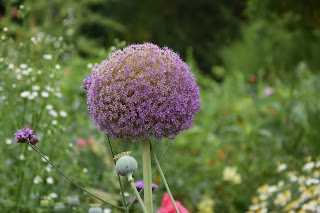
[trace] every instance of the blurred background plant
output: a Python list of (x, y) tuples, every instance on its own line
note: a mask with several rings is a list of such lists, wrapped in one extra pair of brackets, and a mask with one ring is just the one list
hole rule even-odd
[[(116, 173), (104, 137), (87, 117), (85, 91), (80, 88), (83, 79), (90, 74), (93, 66), (108, 57), (109, 53), (128, 44), (150, 41), (162, 46), (166, 45), (178, 52), (192, 67), (201, 88), (202, 110), (196, 115), (194, 127), (178, 136), (171, 146), (162, 164), (175, 197), (191, 212), (244, 212), (249, 209), (258, 187), (266, 183), (276, 183), (284, 178), (283, 173), (277, 171), (280, 162), (291, 162), (290, 168), (300, 170), (306, 156), (317, 157), (320, 151), (319, 141), (320, 113), (320, 66), (318, 58), (320, 51), (320, 3), (315, 1), (266, 0), (216, 1), (143, 1), (139, 3), (125, 0), (112, 1), (92, 0), (71, 1), (53, 0), (46, 1), (34, 0), (0, 1), (0, 152), (0, 212), (63, 212), (67, 211), (80, 212), (95, 211), (118, 212), (92, 199), (62, 178), (56, 171), (21, 144), (13, 144), (14, 132), (29, 125), (40, 138), (39, 149), (72, 178), (79, 183), (112, 203), (121, 205)], [(160, 186), (154, 193), (155, 210), (159, 209), (165, 188), (156, 172), (152, 181)], [(122, 141), (113, 141), (116, 152), (131, 150), (134, 156), (139, 147), (131, 143), (124, 146)], [(159, 155), (165, 151), (167, 140), (160, 144), (153, 140), (154, 147)], [(134, 193), (124, 183), (128, 202)], [(268, 210), (282, 211), (275, 204), (269, 204)], [(139, 212), (139, 208), (135, 205), (131, 212)], [(142, 178), (142, 172), (138, 171), (136, 176)], [(136, 160), (142, 159), (136, 154)]]

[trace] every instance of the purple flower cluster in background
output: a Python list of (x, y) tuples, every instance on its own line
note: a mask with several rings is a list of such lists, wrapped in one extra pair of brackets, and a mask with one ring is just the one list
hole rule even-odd
[(182, 131), (189, 128), (193, 125), (193, 117), (201, 108), (200, 102), (199, 89), (194, 75), (190, 71), (191, 68), (175, 53), (166, 47), (162, 49), (154, 44), (148, 43), (129, 46), (110, 54), (109, 60), (105, 60), (99, 65), (94, 68), (90, 80), (86, 79), (84, 88), (88, 88), (87, 96), (88, 110), (91, 112), (89, 116), (99, 128), (109, 136), (122, 139), (137, 141), (138, 139), (155, 137), (158, 141), (164, 138), (173, 138)]
[(89, 76), (83, 80), (84, 85), (81, 86), (81, 88), (88, 90), (90, 88), (91, 82), (91, 76)]
[[(138, 190), (142, 189), (144, 187), (144, 183), (142, 179), (141, 181), (135, 182), (135, 185)], [(158, 185), (154, 183), (152, 183), (152, 190), (159, 188), (158, 187)]]
[(21, 129), (16, 133), (15, 134), (15, 143), (25, 143), (30, 142), (30, 144), (35, 145), (39, 142), (39, 138), (35, 135), (33, 134), (33, 130), (29, 128), (23, 128), (25, 129)]

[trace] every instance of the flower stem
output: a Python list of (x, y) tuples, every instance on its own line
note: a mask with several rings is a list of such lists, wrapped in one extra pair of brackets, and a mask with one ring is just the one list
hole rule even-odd
[[(161, 163), (161, 162), (168, 151), (171, 144), (171, 140), (170, 142), (168, 142), (165, 152), (164, 152), (159, 160), (159, 163)], [(129, 203), (128, 208), (133, 204), (136, 199), (135, 199), (130, 202), (132, 203)], [(155, 168), (152, 173), (152, 177), (153, 176), (157, 169), (158, 168)], [(143, 188), (139, 190), (139, 194), (141, 194), (144, 189), (145, 188)]]
[(136, 198), (137, 198), (140, 205), (144, 213), (148, 213), (144, 204), (135, 185), (133, 181), (131, 182), (130, 183), (130, 184), (135, 194)]
[(143, 167), (143, 171), (144, 191), (144, 202), (148, 213), (153, 213), (152, 198), (152, 178), (151, 165), (150, 140), (148, 139), (143, 139), (142, 142), (142, 155)]
[(155, 162), (161, 177), (164, 183), (165, 187), (174, 206), (177, 213), (180, 213), (178, 208), (171, 193), (170, 189), (165, 178), (164, 173), (163, 173), (158, 160), (155, 152), (152, 148), (153, 147), (151, 147), (153, 154)]
[[(124, 195), (124, 193), (121, 180), (120, 177), (120, 176), (121, 175), (117, 174), (118, 180), (120, 187), (121, 194), (123, 203), (124, 204), (125, 212), (127, 213), (129, 212), (128, 209), (126, 201)], [(109, 137), (107, 137), (108, 141), (112, 156), (114, 164), (114, 165), (116, 164), (116, 160), (114, 158), (114, 153), (112, 145)]]
[(106, 201), (105, 201), (98, 197), (94, 195), (82, 187), (71, 179), (66, 175), (56, 166), (43, 155), (37, 147), (32, 145), (29, 143), (27, 144), (35, 151), (44, 159), (51, 165), (56, 169), (57, 169), (60, 174), (62, 175), (72, 183), (76, 186), (90, 195), (103, 202), (113, 207), (121, 209), (126, 209), (123, 207), (117, 206), (110, 203)]
[[(20, 175), (19, 179), (20, 179), (18, 184), (18, 188), (16, 200), (16, 212), (19, 212), (20, 210), (20, 202), (21, 196), (22, 184), (24, 181), (24, 172), (23, 174), (22, 169), (21, 167), (22, 163), (20, 160), (19, 165), (19, 171)], [(25, 147), (24, 154), (22, 155), (26, 156), (27, 147)]]

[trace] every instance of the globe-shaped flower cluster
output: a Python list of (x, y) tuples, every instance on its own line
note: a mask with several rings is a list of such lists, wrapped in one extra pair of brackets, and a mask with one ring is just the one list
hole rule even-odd
[(175, 53), (166, 47), (162, 48), (150, 43), (146, 43), (129, 46), (110, 54), (109, 59), (102, 61), (100, 65), (94, 67), (92, 75), (90, 77), (90, 84), (86, 81), (88, 110), (91, 112), (89, 116), (99, 128), (109, 136), (129, 140), (137, 141), (138, 139), (154, 137), (159, 140), (163, 138), (173, 138), (178, 135), (180, 131), (190, 128), (193, 124), (192, 120), (194, 116), (201, 107), (199, 97), (199, 89), (194, 76), (190, 71), (191, 68)]

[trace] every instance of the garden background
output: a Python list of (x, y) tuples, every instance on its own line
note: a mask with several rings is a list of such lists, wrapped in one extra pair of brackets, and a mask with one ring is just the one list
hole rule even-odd
[[(200, 87), (202, 108), (194, 119), (194, 127), (180, 134), (171, 145), (161, 164), (174, 196), (191, 212), (210, 213), (214, 212), (223, 213), (267, 211), (284, 212), (308, 212), (308, 201), (319, 207), (319, 176), (320, 100), (320, 2), (311, 0), (263, 0), (224, 0), (215, 1), (209, 0), (191, 1), (179, 0), (141, 1), (119, 0), (46, 0), (0, 0), (0, 212), (59, 212), (58, 206), (64, 205), (69, 212), (87, 212), (91, 205), (99, 205), (106, 212), (120, 212), (88, 196), (66, 180), (37, 154), (22, 144), (13, 144), (14, 132), (29, 125), (40, 139), (38, 149), (70, 177), (91, 192), (112, 203), (121, 205), (118, 180), (106, 139), (88, 117), (86, 91), (80, 88), (84, 78), (91, 74), (92, 67), (108, 57), (109, 53), (133, 43), (151, 42), (172, 48), (190, 65)], [(141, 163), (141, 146), (117, 140), (112, 140), (116, 153), (131, 150), (134, 157)], [(160, 186), (153, 192), (155, 209), (159, 209), (165, 189), (157, 171), (152, 181)], [(162, 142), (151, 141), (160, 156), (170, 141), (163, 140)], [(134, 193), (123, 178), (126, 198), (128, 202)], [(306, 193), (313, 186), (311, 196), (299, 201), (301, 194)], [(135, 174), (135, 180), (142, 179), (142, 170)], [(299, 200), (296, 207), (288, 208), (289, 203)], [(134, 205), (130, 211), (140, 212), (139, 207)], [(267, 191), (264, 196), (260, 196), (263, 190)], [(271, 191), (268, 186), (276, 186)]]

